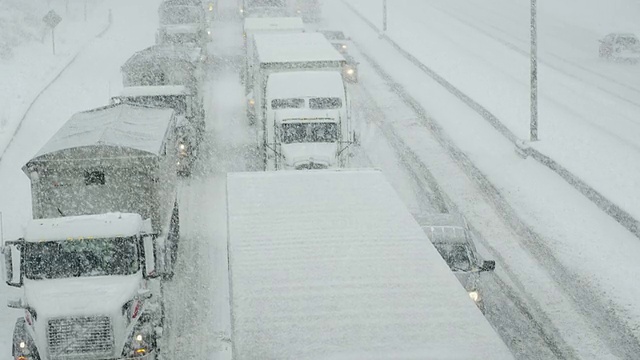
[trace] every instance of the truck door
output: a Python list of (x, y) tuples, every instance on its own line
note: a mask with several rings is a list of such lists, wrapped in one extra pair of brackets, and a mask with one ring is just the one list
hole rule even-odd
[(8, 286), (21, 287), (23, 283), (23, 276), (22, 255), (23, 241), (8, 241), (0, 249), (2, 253), (2, 266), (4, 278)]

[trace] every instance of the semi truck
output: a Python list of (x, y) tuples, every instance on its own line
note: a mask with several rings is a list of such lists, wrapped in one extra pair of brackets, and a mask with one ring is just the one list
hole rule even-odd
[(163, 0), (158, 9), (159, 14), (160, 24), (156, 38), (156, 44), (195, 44), (204, 48), (211, 38), (211, 31), (208, 25), (206, 11), (201, 0)]
[(247, 81), (248, 87), (248, 117), (258, 124), (258, 143), (262, 154), (265, 169), (274, 170), (289, 168), (307, 169), (312, 168), (327, 168), (344, 166), (356, 137), (352, 130), (351, 122), (350, 99), (341, 74), (345, 61), (322, 34), (315, 33), (292, 33), (288, 34), (255, 34), (254, 49)]
[(174, 271), (179, 235), (175, 146), (173, 110), (119, 104), (75, 114), (23, 168), (31, 183), (33, 221), (28, 222), (24, 238), (5, 243), (2, 249), (7, 284), (23, 288), (21, 299), (10, 302), (9, 306), (24, 309), (26, 313), (16, 321), (14, 330), (13, 359), (103, 359), (130, 358), (155, 359), (159, 349), (159, 341), (164, 329), (164, 305), (161, 288), (161, 279), (170, 279)]
[(511, 353), (473, 302), (380, 171), (367, 169), (352, 169), (235, 173), (227, 174), (228, 265), (230, 294), (232, 355), (235, 360), (262, 359), (513, 359)]

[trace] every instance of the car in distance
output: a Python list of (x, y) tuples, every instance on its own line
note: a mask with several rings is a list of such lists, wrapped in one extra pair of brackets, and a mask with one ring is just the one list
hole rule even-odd
[(600, 42), (599, 49), (599, 56), (606, 59), (627, 62), (632, 62), (634, 63), (640, 61), (640, 40), (634, 33), (611, 33), (598, 41)]
[(460, 214), (438, 213), (424, 214), (413, 215), (416, 220), (450, 268), (467, 291), (470, 297), (484, 314), (485, 308), (481, 273), (495, 270), (495, 260), (482, 260), (476, 249), (473, 234), (465, 219)]
[(350, 46), (350, 40), (352, 39), (346, 37), (342, 31), (332, 30), (319, 30), (318, 32), (324, 35), (335, 48), (342, 54), (346, 54)]
[(353, 57), (348, 54), (343, 54), (346, 61), (346, 63), (343, 67), (343, 77), (347, 82), (352, 83), (358, 83), (358, 63)]

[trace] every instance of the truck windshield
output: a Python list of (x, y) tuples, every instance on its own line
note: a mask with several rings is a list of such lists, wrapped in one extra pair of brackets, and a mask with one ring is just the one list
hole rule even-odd
[(192, 24), (200, 22), (199, 12), (199, 8), (188, 6), (171, 6), (165, 8), (161, 15), (161, 24), (169, 25), (182, 24)]
[(135, 237), (119, 238), (109, 238), (74, 240), (37, 242), (29, 242), (25, 244), (24, 255), (25, 276), (29, 279), (54, 279), (74, 277), (84, 277), (110, 275), (128, 275), (139, 271), (138, 251)]
[(335, 97), (313, 98), (309, 99), (309, 107), (312, 109), (337, 109), (342, 107), (342, 99)]
[(176, 34), (164, 34), (163, 39), (166, 43), (177, 44), (197, 44), (199, 39), (198, 34), (194, 33), (178, 33)]
[(299, 108), (304, 108), (305, 104), (304, 99), (296, 98), (291, 98), (289, 99), (275, 99), (271, 101), (271, 106), (273, 110), (278, 109)]
[(185, 114), (186, 110), (186, 96), (168, 95), (162, 95), (160, 96), (147, 96), (133, 97), (127, 98), (127, 101), (133, 103), (149, 106), (158, 107), (164, 107), (173, 109), (177, 115)]
[(285, 7), (286, 5), (285, 0), (247, 0), (246, 3), (246, 7), (250, 8), (257, 7)]
[(472, 270), (472, 262), (470, 256), (470, 251), (466, 244), (462, 243), (434, 243), (434, 245), (442, 257), (453, 271), (468, 271)]
[(282, 124), (281, 141), (286, 144), (295, 143), (320, 142), (336, 142), (338, 138), (338, 128), (337, 123), (324, 122), (320, 123), (308, 122), (310, 123), (288, 123)]

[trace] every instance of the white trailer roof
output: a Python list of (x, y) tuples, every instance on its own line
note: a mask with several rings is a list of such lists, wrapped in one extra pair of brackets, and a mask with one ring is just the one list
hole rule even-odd
[(155, 155), (160, 155), (174, 116), (172, 109), (146, 107), (127, 104), (117, 104), (74, 114), (40, 150), (34, 158), (47, 154), (67, 149), (98, 145), (102, 145), (135, 149)]
[(274, 31), (297, 31), (301, 32), (304, 31), (304, 25), (303, 20), (299, 17), (275, 17), (257, 18), (251, 17), (249, 18), (245, 18), (244, 23), (244, 32), (246, 33), (258, 31), (263, 31), (267, 32)]
[(234, 358), (238, 360), (253, 359), (472, 359), (476, 358), (511, 359), (511, 354), (469, 297), (381, 173), (374, 170), (323, 170), (319, 171), (291, 171), (229, 174), (227, 182), (230, 277)]
[(143, 222), (141, 216), (137, 214), (125, 213), (109, 213), (105, 214), (95, 215), (71, 216), (48, 219), (38, 219), (29, 221), (25, 233), (25, 240), (29, 242), (65, 240), (70, 239), (76, 240), (80, 238), (88, 239), (93, 238), (125, 237), (134, 235), (143, 230)]
[(287, 63), (310, 62), (345, 62), (344, 58), (330, 43), (322, 34), (316, 33), (288, 33), (284, 34), (255, 34), (255, 44), (260, 63)]
[(344, 98), (345, 94), (345, 88), (341, 73), (337, 71), (295, 71), (291, 72), (275, 73), (269, 76), (267, 87), (267, 93), (270, 99), (302, 98), (309, 97), (335, 97)]

